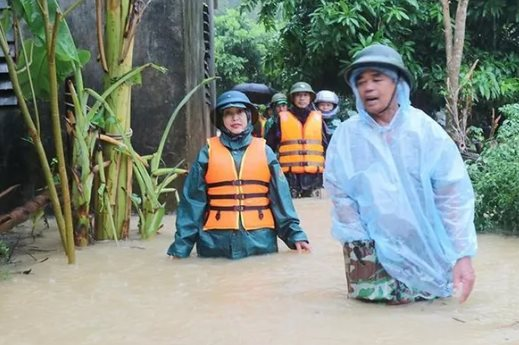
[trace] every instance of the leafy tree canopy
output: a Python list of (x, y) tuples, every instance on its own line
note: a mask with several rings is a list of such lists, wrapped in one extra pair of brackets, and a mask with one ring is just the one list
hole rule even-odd
[(273, 34), (267, 34), (263, 26), (252, 22), (246, 15), (241, 15), (239, 11), (230, 8), (224, 15), (217, 16), (215, 20), (216, 33), (215, 42), (216, 57), (215, 61), (217, 74), (220, 78), (217, 83), (217, 87), (219, 92), (226, 90), (239, 83), (246, 82), (266, 82), (266, 77), (264, 73), (264, 57), (267, 53), (267, 46), (273, 38)]
[[(442, 11), (440, 1), (434, 0), (242, 0), (241, 10), (245, 11), (259, 10), (259, 18), (266, 27), (280, 34), (277, 44), (269, 51), (265, 62), (266, 74), (280, 84), (289, 84), (297, 80), (308, 80), (316, 89), (329, 88), (340, 92), (346, 88), (341, 72), (352, 60), (353, 55), (362, 48), (374, 42), (386, 43), (396, 48), (401, 54), (416, 80), (415, 103), (429, 111), (442, 106), (446, 71)], [(508, 103), (519, 95), (519, 4), (516, 0), (470, 2), (469, 7), (462, 74), (467, 73), (472, 63), (478, 59), (478, 66), (467, 88), (482, 111)], [(452, 1), (451, 14), (455, 12), (457, 1)]]

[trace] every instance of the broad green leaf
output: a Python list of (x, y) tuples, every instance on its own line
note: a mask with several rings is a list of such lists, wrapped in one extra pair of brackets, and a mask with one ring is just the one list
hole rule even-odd
[[(36, 0), (13, 0), (13, 7), (16, 11), (17, 15), (22, 16), (25, 21), (35, 40), (41, 46), (45, 46), (45, 35), (43, 19), (40, 8)], [(63, 20), (59, 23), (56, 44), (56, 54), (57, 60), (66, 61), (73, 61), (79, 64), (80, 62), (77, 49), (74, 42), (66, 21)], [(58, 4), (55, 0), (47, 0), (50, 20), (51, 24), (54, 23), (56, 16), (56, 11), (62, 12)]]
[[(15, 13), (23, 18), (32, 34), (32, 38), (28, 39), (23, 43), (29, 55), (29, 61), (25, 61), (23, 54), (18, 54), (17, 68), (20, 71), (19, 76), (20, 82), (25, 99), (31, 98), (30, 90), (30, 86), (26, 69), (29, 68), (33, 80), (35, 96), (41, 99), (48, 99), (49, 95), (49, 81), (47, 53), (47, 48), (45, 42), (45, 34), (43, 26), (43, 19), (40, 8), (35, 0), (13, 0), (13, 6)], [(76, 68), (80, 68), (90, 60), (90, 52), (76, 49), (75, 45), (66, 23), (63, 19), (59, 24), (56, 45), (56, 65), (58, 84), (61, 85), (67, 77), (71, 75)], [(48, 0), (49, 12), (52, 21), (54, 20), (56, 11), (59, 8), (55, 0)]]
[(24, 42), (25, 48), (29, 55), (28, 57), (29, 61), (25, 61), (23, 54), (21, 54), (17, 62), (17, 68), (22, 71), (19, 74), (19, 80), (22, 91), (26, 99), (30, 98), (31, 92), (29, 81), (29, 76), (26, 69), (28, 68), (33, 79), (35, 94), (37, 98), (42, 98), (47, 99), (49, 95), (49, 80), (48, 67), (45, 47), (38, 45), (31, 39), (29, 39)]
[(1, 14), (0, 23), (1, 27), (2, 25), (3, 31), (8, 35), (10, 32), (12, 35), (12, 13), (10, 10), (6, 9), (4, 9)]

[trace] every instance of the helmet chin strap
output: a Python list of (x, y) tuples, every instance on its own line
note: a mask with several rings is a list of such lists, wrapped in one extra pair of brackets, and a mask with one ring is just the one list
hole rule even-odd
[(400, 81), (400, 75), (398, 75), (398, 77), (395, 83), (395, 86), (390, 99), (388, 103), (384, 109), (374, 114), (368, 113), (373, 116), (377, 116), (385, 112), (391, 105), (396, 95), (396, 93), (399, 81)]

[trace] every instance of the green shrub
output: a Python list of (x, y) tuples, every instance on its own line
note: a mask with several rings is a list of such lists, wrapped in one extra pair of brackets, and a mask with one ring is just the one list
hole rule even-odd
[(0, 264), (2, 264), (6, 262), (9, 257), (9, 248), (6, 244), (6, 243), (0, 240)]
[(519, 104), (509, 104), (498, 109), (506, 119), (500, 127), (495, 138), (487, 142), (479, 158), (470, 164), (468, 168), (474, 187), (476, 195), (476, 210), (475, 219), (477, 231), (505, 231), (519, 234)]

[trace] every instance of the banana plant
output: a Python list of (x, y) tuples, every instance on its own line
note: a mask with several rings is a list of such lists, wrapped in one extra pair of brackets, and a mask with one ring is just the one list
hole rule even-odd
[(92, 119), (87, 116), (88, 106), (88, 93), (84, 90), (80, 71), (77, 71), (73, 80), (68, 80), (66, 86), (72, 103), (67, 107), (66, 116), (66, 123), (68, 136), (72, 139), (72, 155), (70, 172), (72, 180), (71, 187), (71, 196), (74, 224), (74, 234), (76, 246), (87, 246), (91, 241), (91, 233), (90, 206), (95, 173), (99, 170), (97, 166), (93, 164), (99, 128), (93, 125)]
[[(152, 237), (160, 230), (165, 212), (165, 203), (160, 200), (161, 194), (174, 193), (177, 200), (179, 199), (177, 190), (171, 187), (171, 183), (179, 176), (187, 173), (187, 170), (177, 167), (184, 162), (180, 162), (174, 167), (164, 167), (162, 157), (165, 144), (173, 124), (181, 109), (198, 89), (217, 78), (213, 77), (204, 80), (189, 92), (176, 107), (170, 117), (161, 138), (157, 151), (150, 155), (144, 156), (140, 156), (132, 147), (129, 136), (122, 136), (122, 142), (118, 141), (106, 136), (101, 135), (101, 139), (111, 142), (116, 147), (118, 151), (130, 157), (139, 189), (139, 193), (133, 193), (131, 197), (132, 202), (139, 216), (139, 232), (142, 238), (148, 238)], [(108, 103), (104, 102), (103, 105), (111, 117), (115, 115)]]
[[(111, 163), (102, 159), (101, 144), (118, 145), (117, 141), (102, 133), (104, 126), (104, 122), (107, 118), (113, 122), (117, 121), (112, 110), (107, 101), (111, 94), (121, 85), (134, 82), (140, 79), (140, 73), (146, 68), (150, 67), (165, 73), (165, 68), (152, 64), (146, 64), (135, 68), (118, 80), (101, 95), (89, 88), (83, 88), (81, 74), (77, 72), (74, 82), (68, 80), (68, 88), (72, 101), (73, 108), (67, 113), (67, 122), (69, 129), (69, 133), (73, 138), (73, 148), (72, 171), (73, 181), (72, 188), (74, 214), (76, 221), (75, 225), (76, 244), (82, 246), (87, 245), (92, 237), (91, 232), (90, 204), (93, 194), (98, 197), (98, 205), (101, 211), (109, 216), (105, 218), (108, 223), (104, 225), (115, 241), (119, 238), (113, 219), (113, 209), (108, 194), (105, 170)], [(90, 106), (88, 105), (91, 97), (95, 102)], [(98, 183), (94, 187), (94, 179), (97, 175)], [(77, 87), (82, 92), (76, 92)]]
[[(96, 22), (98, 46), (101, 67), (104, 73), (104, 89), (112, 88), (114, 82), (130, 72), (133, 67), (133, 48), (138, 25), (144, 12), (151, 0), (112, 0), (108, 1), (96, 0)], [(112, 216), (119, 237), (124, 238), (128, 237), (131, 210), (132, 170), (132, 163), (126, 155), (120, 155), (116, 149), (118, 145), (104, 145), (103, 150), (104, 160), (112, 162), (106, 169), (106, 189), (109, 194), (109, 199), (113, 209)], [(106, 122), (106, 134), (118, 140), (131, 134), (131, 83), (124, 83), (110, 93), (106, 101), (114, 111), (110, 116), (115, 114), (115, 122)], [(96, 201), (96, 238), (101, 239), (108, 239), (113, 238), (112, 234), (106, 232), (107, 225), (113, 221), (108, 219), (109, 215), (105, 213), (102, 206), (104, 199), (99, 197)]]

